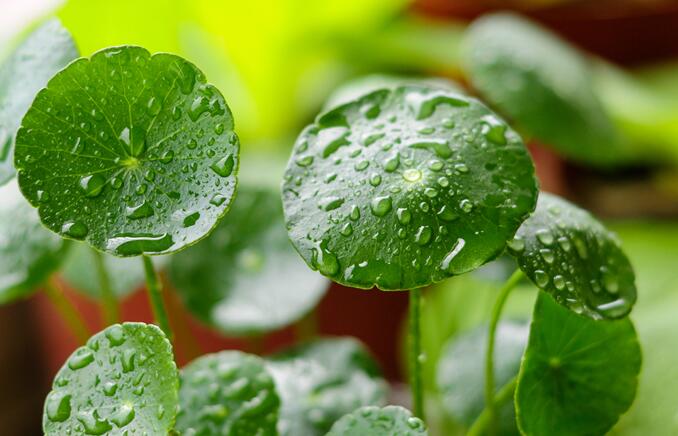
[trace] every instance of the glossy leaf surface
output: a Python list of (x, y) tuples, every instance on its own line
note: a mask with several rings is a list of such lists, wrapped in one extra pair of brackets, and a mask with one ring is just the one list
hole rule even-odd
[(280, 400), (276, 392), (273, 380), (264, 367), (264, 362), (258, 357), (235, 351), (226, 351), (204, 356), (192, 362), (181, 371), (180, 408), (175, 429), (182, 434), (193, 435), (221, 435), (244, 436), (254, 435), (267, 436), (277, 436), (276, 426)]
[(414, 417), (410, 411), (400, 406), (388, 406), (381, 408), (374, 406), (367, 406), (358, 409), (344, 416), (333, 425), (327, 436), (391, 436), (395, 435), (406, 436), (423, 436), (428, 435), (425, 424), (421, 419)]
[(178, 375), (170, 343), (160, 329), (155, 326), (141, 323), (126, 323), (113, 325), (91, 337), (85, 346), (78, 348), (70, 357), (55, 377), (52, 389), (45, 401), (43, 420), (43, 431), (48, 435), (85, 434), (93, 435), (110, 434), (167, 434), (173, 425), (178, 405)]
[(352, 287), (397, 290), (419, 287), (472, 270), (498, 255), (521, 223), (533, 209), (537, 195), (532, 163), (519, 136), (477, 100), (442, 89), (408, 86), (378, 91), (322, 114), (298, 138), (283, 182), (283, 201), (290, 238), (308, 265), (335, 281)]
[(515, 257), (524, 273), (540, 288), (550, 293), (560, 303), (574, 311), (593, 318), (618, 318), (628, 315), (636, 300), (635, 276), (631, 264), (622, 249), (619, 239), (587, 212), (552, 194), (541, 193), (536, 210), (522, 225), (509, 245), (510, 253)]
[(280, 198), (276, 191), (264, 189), (247, 189), (239, 188), (237, 201), (209, 238), (202, 243), (179, 254), (172, 259), (171, 274), (175, 287), (189, 309), (202, 320), (224, 333), (232, 335), (245, 335), (265, 332), (283, 327), (297, 320), (313, 308), (324, 294), (328, 284), (326, 279), (310, 270), (298, 256), (288, 239), (282, 214)]
[(50, 78), (78, 56), (78, 51), (71, 36), (58, 20), (54, 19), (46, 22), (30, 34), (0, 65), (0, 185), (4, 184), (13, 177), (15, 173), (13, 160), (15, 135), (21, 123), (22, 118), (28, 109), (39, 90), (45, 86)]
[(196, 67), (178, 56), (160, 53), (152, 56), (142, 47), (122, 46), (96, 52), (90, 59), (80, 58), (54, 77), (39, 94), (24, 119), (18, 134), (15, 161), (22, 191), (33, 205), (39, 208), (41, 219), (48, 228), (65, 237), (85, 241), (97, 249), (121, 256), (174, 252), (203, 238), (213, 227), (229, 206), (235, 189), (239, 147), (230, 112), (218, 89), (205, 82), (205, 77)]
[(629, 319), (610, 321), (597, 321), (578, 315), (556, 303), (547, 293), (540, 292), (534, 311), (528, 344), (521, 367), (515, 398), (518, 425), (524, 435), (564, 435), (605, 434), (631, 405), (635, 396), (641, 364), (641, 352), (634, 328)]
[(335, 421), (359, 407), (368, 405), (383, 406), (386, 401), (387, 384), (380, 376), (376, 363), (368, 352), (358, 341), (348, 338), (333, 338), (319, 340), (295, 347), (268, 360), (267, 367), (274, 379), (282, 402), (278, 427), (279, 433), (284, 436), (309, 435), (325, 435)]

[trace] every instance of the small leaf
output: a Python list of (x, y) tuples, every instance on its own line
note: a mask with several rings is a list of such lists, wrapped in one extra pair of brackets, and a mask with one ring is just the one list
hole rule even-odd
[(414, 417), (410, 411), (400, 406), (388, 406), (381, 408), (374, 406), (367, 406), (358, 409), (344, 416), (333, 425), (327, 436), (391, 436), (396, 435), (419, 436), (427, 436), (428, 432), (424, 423), (421, 419)]
[[(445, 347), (438, 364), (437, 375), (438, 390), (441, 395), (441, 403), (448, 414), (460, 423), (470, 427), (485, 408), (484, 389), (485, 383), (484, 364), (487, 346), (487, 325), (483, 325), (450, 340)], [(502, 321), (498, 326), (495, 340), (494, 367), (496, 392), (518, 374), (528, 335), (528, 327), (526, 323), (510, 321)], [(518, 434), (513, 405), (510, 401), (499, 409), (499, 429), (501, 434)]]
[(381, 377), (378, 367), (364, 346), (354, 339), (346, 338), (319, 339), (317, 341), (298, 346), (268, 359), (267, 366), (275, 381), (278, 392), (282, 401), (278, 426), (278, 430), (281, 436), (320, 436), (325, 434), (336, 420), (359, 407), (370, 405), (382, 406), (386, 403), (387, 384)]
[(244, 335), (262, 333), (281, 328), (299, 319), (315, 306), (326, 291), (327, 280), (308, 269), (295, 252), (287, 236), (282, 215), (280, 197), (274, 191), (263, 189), (246, 189), (240, 188), (237, 201), (215, 231), (206, 241), (173, 257), (170, 271), (174, 284), (189, 310), (201, 319), (228, 335)]
[(178, 56), (162, 53), (151, 56), (144, 48), (124, 46), (105, 49), (96, 53), (89, 59), (81, 58), (56, 75), (38, 95), (25, 117), (18, 134), (15, 161), (22, 191), (33, 205), (38, 207), (42, 221), (48, 228), (65, 237), (86, 241), (95, 248), (119, 256), (129, 256), (175, 252), (205, 237), (229, 207), (235, 189), (239, 147), (230, 111), (219, 91), (205, 81), (205, 77), (195, 66)]
[(352, 287), (400, 290), (424, 286), (474, 269), (498, 255), (520, 224), (534, 208), (537, 193), (532, 163), (519, 136), (477, 100), (450, 91), (416, 86), (404, 86), (389, 90), (380, 90), (320, 115), (298, 138), (283, 181), (283, 202), (290, 238), (308, 265), (335, 281)]
[(629, 319), (613, 321), (597, 321), (577, 315), (555, 303), (549, 295), (540, 291), (534, 312), (527, 349), (521, 366), (515, 400), (519, 428), (524, 435), (564, 435), (605, 434), (631, 405), (635, 396), (641, 363), (641, 352), (634, 328)]
[(608, 230), (587, 212), (554, 195), (541, 192), (535, 213), (524, 222), (509, 245), (510, 252), (516, 259), (522, 271), (540, 288), (552, 294), (558, 302), (576, 312), (595, 319), (624, 317), (630, 312), (636, 300), (635, 275), (628, 259), (622, 250), (617, 236)]
[(15, 136), (23, 117), (38, 91), (45, 86), (50, 78), (74, 59), (78, 57), (78, 52), (72, 37), (56, 18), (47, 21), (29, 35), (0, 65), (0, 186), (10, 180), (15, 174), (13, 162)]
[(175, 429), (182, 434), (211, 435), (277, 435), (276, 426), (280, 401), (271, 375), (267, 372), (261, 358), (236, 351), (225, 351), (219, 353), (203, 356), (187, 365), (181, 372), (181, 387), (179, 393), (181, 407), (178, 415)]
[(607, 114), (593, 91), (591, 70), (582, 54), (549, 31), (527, 20), (513, 14), (499, 13), (485, 16), (473, 23), (467, 31), (462, 52), (463, 63), (472, 84), (485, 98), (526, 132), (571, 158), (589, 163), (604, 164), (613, 164), (628, 158), (624, 145)]
[(43, 430), (46, 435), (87, 434), (165, 434), (172, 428), (178, 405), (178, 375), (170, 343), (160, 329), (155, 326), (141, 323), (126, 323), (113, 325), (91, 337), (85, 346), (79, 348), (73, 353), (55, 377), (52, 390), (46, 398), (43, 416)]
[(58, 269), (70, 244), (45, 229), (41, 224), (36, 210), (29, 205), (22, 196), (14, 180), (0, 189), (0, 305), (28, 295)]

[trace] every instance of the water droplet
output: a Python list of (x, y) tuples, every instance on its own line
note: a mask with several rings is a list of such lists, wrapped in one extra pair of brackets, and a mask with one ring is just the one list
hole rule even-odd
[(154, 210), (150, 204), (146, 200), (140, 204), (136, 206), (128, 207), (126, 209), (126, 214), (129, 219), (136, 219), (147, 218), (154, 215)]
[(191, 227), (196, 224), (200, 217), (200, 213), (199, 212), (195, 212), (193, 213), (188, 215), (184, 218), (183, 223), (183, 227), (187, 228)]
[(92, 350), (86, 347), (81, 347), (69, 358), (68, 363), (68, 367), (73, 370), (81, 369), (87, 366), (94, 361), (94, 355)]
[(396, 214), (398, 219), (401, 224), (406, 225), (411, 221), (412, 215), (410, 211), (406, 208), (401, 208), (397, 209)]
[(356, 221), (360, 218), (361, 215), (360, 210), (357, 206), (353, 205), (351, 208), (350, 214), (349, 217), (351, 220)]
[(164, 152), (160, 158), (160, 162), (164, 164), (169, 164), (174, 158), (174, 153), (172, 150), (168, 150)]
[(464, 199), (460, 202), (459, 206), (463, 212), (468, 213), (472, 211), (473, 207), (473, 203), (468, 199)]
[(115, 392), (116, 394), (118, 388), (118, 384), (116, 382), (112, 381), (108, 381), (103, 384), (103, 390), (105, 395), (110, 397), (111, 396), (115, 395)]
[(442, 161), (438, 160), (430, 160), (428, 164), (429, 169), (436, 172), (442, 170), (442, 169), (444, 165)]
[(235, 164), (234, 159), (232, 155), (227, 155), (229, 156), (224, 157), (218, 161), (213, 164), (210, 168), (218, 175), (222, 177), (226, 177), (230, 176), (233, 170)]
[(94, 435), (102, 435), (111, 430), (112, 428), (111, 424), (105, 419), (101, 419), (96, 409), (92, 410), (79, 412), (77, 418), (84, 427), (85, 434)]
[(335, 196), (330, 196), (321, 200), (318, 204), (321, 209), (326, 211), (330, 211), (339, 208), (343, 204), (345, 200), (343, 198)]
[(424, 430), (425, 426), (424, 422), (420, 419), (416, 417), (409, 417), (407, 420), (407, 425), (413, 430), (420, 430), (418, 431)]
[(204, 96), (197, 96), (193, 101), (188, 111), (189, 118), (194, 122), (196, 122), (200, 116), (206, 112), (210, 109), (210, 102), (208, 97)]
[(544, 261), (548, 264), (552, 264), (554, 261), (555, 257), (553, 251), (549, 249), (540, 249), (539, 251)]
[(431, 138), (426, 140), (416, 140), (409, 143), (407, 145), (412, 148), (419, 149), (425, 149), (435, 153), (436, 156), (440, 158), (446, 159), (452, 156), (452, 151), (447, 140), (439, 139), (435, 139)]
[(490, 141), (496, 144), (500, 145), (504, 145), (507, 143), (505, 135), (506, 130), (507, 126), (497, 118), (491, 115), (486, 115), (488, 116), (483, 117), (483, 125), (482, 132), (485, 137)]
[(329, 127), (321, 130), (318, 134), (317, 140), (319, 146), (322, 150), (322, 154), (323, 158), (327, 158), (336, 152), (341, 147), (349, 144), (350, 143), (347, 138), (351, 132), (345, 127)]
[(320, 243), (314, 249), (312, 257), (312, 263), (321, 274), (332, 277), (337, 274), (339, 270), (339, 262), (335, 255), (324, 247), (325, 243)]
[(403, 172), (403, 178), (408, 182), (414, 182), (418, 181), (422, 178), (422, 174), (420, 170), (410, 168), (412, 169), (408, 169)]
[(536, 233), (537, 239), (543, 244), (547, 246), (551, 246), (554, 242), (554, 237), (550, 230), (546, 229), (539, 229)]
[(374, 133), (370, 134), (366, 134), (362, 141), (365, 146), (369, 146), (371, 145), (378, 140), (384, 137), (386, 135), (383, 133)]
[(554, 286), (559, 290), (563, 290), (565, 287), (565, 280), (563, 276), (561, 275), (555, 275), (553, 279)]
[(123, 351), (121, 359), (121, 363), (123, 372), (126, 373), (133, 371), (135, 367), (134, 361), (136, 356), (136, 351), (132, 348), (128, 348)]
[(430, 198), (433, 198), (437, 196), (438, 195), (438, 191), (434, 188), (431, 188), (429, 187), (424, 190), (424, 194)]
[(389, 172), (394, 172), (398, 167), (400, 163), (400, 155), (397, 151), (395, 154), (384, 163), (384, 171)]
[(415, 241), (418, 245), (423, 246), (427, 245), (430, 241), (433, 233), (431, 228), (428, 226), (420, 226), (417, 231), (415, 235)]
[(382, 180), (381, 175), (374, 173), (376, 174), (372, 174), (369, 181), (372, 186), (376, 187), (380, 185)]
[(538, 286), (542, 288), (548, 285), (550, 279), (547, 273), (542, 270), (536, 270), (535, 273), (535, 281)]
[(469, 171), (468, 166), (462, 163), (458, 163), (454, 165), (454, 169), (459, 173), (468, 173)]
[(515, 236), (512, 240), (508, 242), (508, 245), (509, 249), (515, 252), (522, 252), (525, 248), (525, 242), (522, 237), (518, 236)]
[(157, 99), (155, 97), (151, 97), (148, 102), (147, 104), (147, 108), (148, 112), (151, 116), (156, 116), (160, 111), (162, 107), (161, 102)]
[(347, 222), (342, 228), (340, 232), (343, 236), (350, 236), (353, 232), (353, 227), (351, 223), (349, 222)]
[(602, 276), (602, 280), (603, 286), (606, 290), (608, 292), (612, 294), (617, 294), (619, 291), (619, 284), (617, 278), (607, 267), (604, 266), (600, 268)]
[(80, 240), (85, 238), (88, 234), (88, 230), (87, 226), (83, 223), (79, 221), (69, 222), (63, 224), (61, 231), (64, 234), (74, 239)]
[(121, 428), (126, 426), (135, 418), (135, 413), (133, 405), (128, 403), (121, 405), (111, 417), (110, 419), (117, 427)]
[(133, 256), (148, 253), (157, 253), (162, 252), (170, 248), (174, 243), (172, 236), (166, 233), (157, 235), (145, 233), (121, 233), (108, 240), (106, 246), (107, 250), (114, 251), (119, 255), (124, 256)]
[(369, 165), (369, 161), (365, 160), (362, 160), (355, 165), (355, 170), (358, 171), (362, 171), (366, 169)]
[(106, 183), (106, 179), (100, 174), (95, 174), (86, 176), (80, 179), (80, 187), (83, 191), (87, 197), (92, 198), (96, 197), (101, 194)]
[(446, 177), (442, 176), (443, 177), (439, 177), (437, 181), (440, 186), (444, 188), (449, 186), (449, 181)]
[(220, 206), (225, 202), (227, 198), (223, 195), (219, 194), (214, 194), (210, 200), (210, 204), (214, 205), (215, 206)]
[(64, 391), (52, 391), (48, 396), (45, 403), (45, 410), (50, 421), (57, 422), (64, 422), (71, 416), (71, 394)]
[(112, 347), (118, 346), (125, 342), (125, 337), (123, 329), (120, 325), (114, 325), (106, 329), (105, 335), (109, 342)]
[(386, 215), (390, 211), (392, 207), (392, 200), (390, 196), (376, 196), (371, 202), (370, 207), (371, 205), (371, 210), (374, 215), (378, 217), (382, 217)]
[(225, 128), (225, 127), (223, 123), (219, 123), (215, 125), (214, 130), (215, 134), (220, 135), (224, 132)]
[(120, 177), (116, 176), (111, 179), (110, 183), (113, 188), (117, 190), (121, 188), (123, 184), (123, 181)]
[(569, 252), (571, 249), (571, 244), (569, 239), (565, 236), (562, 236), (558, 238), (558, 242), (560, 246), (565, 252)]
[(465, 245), (465, 239), (459, 238), (455, 243), (451, 251), (447, 253), (440, 265), (441, 269), (450, 273), (454, 273), (454, 270), (452, 262), (457, 255), (461, 252)]
[(446, 104), (457, 107), (464, 106), (468, 106), (468, 101), (461, 96), (455, 96), (446, 91), (437, 91), (427, 93), (416, 91), (407, 94), (405, 98), (407, 103), (412, 109), (415, 115), (416, 119), (420, 120), (430, 117), (434, 113), (437, 106), (441, 104)]
[(312, 155), (304, 155), (296, 159), (296, 164), (301, 167), (306, 167), (312, 164), (314, 159)]
[(182, 112), (181, 108), (179, 106), (175, 106), (172, 110), (172, 119), (175, 121), (177, 121), (181, 118)]

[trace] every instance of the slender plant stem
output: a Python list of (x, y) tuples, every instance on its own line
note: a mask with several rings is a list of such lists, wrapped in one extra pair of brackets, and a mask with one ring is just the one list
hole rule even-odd
[[(486, 405), (484, 409), (469, 429), (466, 436), (479, 436), (484, 434), (491, 422), (491, 416), (489, 408)], [(512, 398), (517, 385), (517, 375), (516, 375), (498, 391), (491, 402), (496, 407), (501, 406), (508, 400)]]
[(162, 296), (162, 285), (153, 266), (151, 259), (147, 256), (142, 256), (145, 271), (147, 292), (154, 316), (156, 322), (170, 340), (172, 340), (173, 336), (170, 326), (166, 309), (165, 308)]
[(485, 407), (488, 412), (489, 417), (490, 431), (491, 434), (496, 434), (497, 413), (494, 401), (495, 394), (494, 391), (495, 387), (494, 376), (494, 351), (497, 326), (501, 316), (501, 313), (509, 295), (516, 285), (523, 277), (522, 271), (518, 269), (511, 276), (501, 289), (493, 307), (487, 339), (487, 344), (485, 366)]
[(304, 342), (309, 341), (316, 337), (318, 333), (318, 328), (317, 309), (312, 310), (298, 321), (295, 325), (295, 335), (296, 339), (300, 342)]
[(62, 290), (53, 277), (51, 278), (43, 286), (44, 292), (79, 342), (82, 344), (86, 343), (91, 333), (84, 320), (68, 298), (64, 295)]
[(118, 300), (113, 292), (111, 285), (110, 276), (104, 262), (103, 254), (96, 250), (92, 250), (100, 286), (100, 303), (104, 322), (106, 326), (114, 324), (120, 321), (120, 313)]
[(420, 322), (421, 300), (421, 289), (414, 289), (409, 292), (409, 360), (410, 386), (412, 393), (413, 410), (415, 415), (424, 421), (425, 418), (422, 379), (421, 356), (421, 337)]

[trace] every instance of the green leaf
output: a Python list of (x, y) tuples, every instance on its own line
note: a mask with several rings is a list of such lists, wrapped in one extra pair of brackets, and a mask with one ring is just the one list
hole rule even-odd
[(534, 208), (537, 192), (532, 163), (519, 136), (477, 100), (445, 90), (405, 85), (392, 90), (380, 90), (320, 115), (298, 138), (283, 181), (283, 201), (290, 239), (308, 264), (333, 280), (352, 287), (397, 290), (421, 287), (474, 269), (498, 255), (521, 223)]
[(374, 406), (367, 406), (358, 409), (344, 416), (333, 425), (327, 436), (384, 436), (401, 435), (416, 436), (418, 435), (425, 436), (429, 434), (424, 423), (421, 419), (414, 417), (410, 411), (400, 406), (388, 406), (381, 408)]
[[(441, 395), (441, 402), (446, 412), (456, 420), (466, 426), (470, 426), (485, 408), (484, 393), (485, 378), (483, 361), (485, 361), (487, 345), (487, 325), (482, 325), (451, 340), (447, 343), (438, 362), (437, 377), (438, 390)], [(494, 358), (496, 392), (498, 391), (514, 377), (518, 374), (528, 335), (528, 327), (526, 323), (511, 321), (501, 321), (497, 329)], [(519, 434), (516, 426), (513, 403), (509, 402), (499, 409), (500, 419), (498, 429), (502, 435)]]
[(527, 20), (513, 14), (499, 13), (485, 16), (470, 25), (463, 43), (462, 55), (464, 67), (473, 86), (490, 102), (526, 132), (572, 159), (595, 164), (613, 164), (628, 158), (625, 147), (593, 90), (591, 69), (583, 55), (551, 32)]
[(141, 323), (125, 323), (112, 325), (89, 339), (86, 346), (78, 348), (70, 357), (55, 377), (52, 390), (46, 397), (43, 416), (43, 431), (48, 435), (83, 434), (99, 435), (104, 433), (119, 434), (165, 434), (172, 428), (178, 405), (178, 373), (173, 358), (171, 343), (157, 326)]
[(42, 221), (48, 228), (65, 237), (86, 241), (96, 249), (120, 256), (171, 253), (204, 238), (229, 207), (235, 189), (239, 147), (230, 111), (219, 91), (205, 81), (204, 75), (192, 64), (177, 56), (163, 53), (152, 55), (141, 47), (124, 46), (106, 49), (96, 53), (89, 59), (81, 58), (56, 75), (39, 94), (24, 119), (18, 134), (15, 161), (22, 191), (33, 205), (38, 207)]
[(278, 427), (281, 436), (290, 436), (303, 435), (307, 436), (324, 435), (336, 420), (359, 407), (370, 405), (380, 406), (385, 404), (387, 387), (374, 360), (361, 343), (351, 338), (330, 338), (317, 340), (293, 348), (268, 359), (267, 368), (273, 376), (282, 402)]
[(47, 231), (41, 224), (35, 209), (30, 206), (22, 196), (14, 180), (8, 184), (0, 188), (0, 305), (28, 295), (58, 269), (70, 244)]
[(575, 314), (559, 305), (547, 294), (540, 292), (534, 311), (528, 344), (521, 366), (515, 398), (518, 425), (524, 435), (564, 435), (605, 434), (630, 406), (635, 396), (641, 363), (641, 351), (633, 325), (629, 319), (610, 321), (597, 321)]
[(78, 57), (78, 51), (71, 36), (58, 20), (53, 19), (46, 22), (30, 34), (3, 62), (0, 66), (0, 186), (15, 176), (13, 161), (15, 135), (19, 127), (22, 119), (38, 91), (45, 86), (50, 78), (74, 59)]
[(280, 401), (272, 377), (265, 369), (263, 360), (255, 356), (235, 351), (226, 351), (203, 356), (187, 365), (181, 372), (180, 408), (175, 429), (183, 434), (200, 435), (268, 435), (273, 436), (277, 435), (276, 426)]
[(509, 245), (510, 252), (517, 260), (522, 271), (540, 288), (552, 294), (558, 302), (576, 312), (595, 319), (624, 317), (630, 312), (636, 300), (635, 276), (631, 264), (621, 248), (621, 244), (616, 235), (608, 230), (587, 212), (554, 195), (541, 192), (535, 213), (524, 222)]
[[(97, 273), (93, 250), (85, 244), (75, 243), (70, 250), (62, 268), (61, 273), (68, 283), (77, 291), (96, 300), (101, 300), (100, 278)], [(139, 288), (144, 284), (145, 274), (142, 263), (136, 258), (122, 258), (103, 254), (104, 265), (109, 273), (111, 289), (118, 299), (123, 299)], [(169, 261), (168, 257), (160, 256), (154, 262), (155, 268), (162, 268)]]
[(202, 320), (226, 334), (233, 335), (259, 334), (283, 327), (299, 319), (315, 306), (326, 291), (327, 285), (326, 279), (309, 270), (299, 258), (289, 241), (284, 225), (279, 194), (273, 191), (262, 189), (241, 189), (238, 194), (238, 200), (210, 238), (202, 243), (173, 257), (170, 271), (172, 280), (188, 309)]

